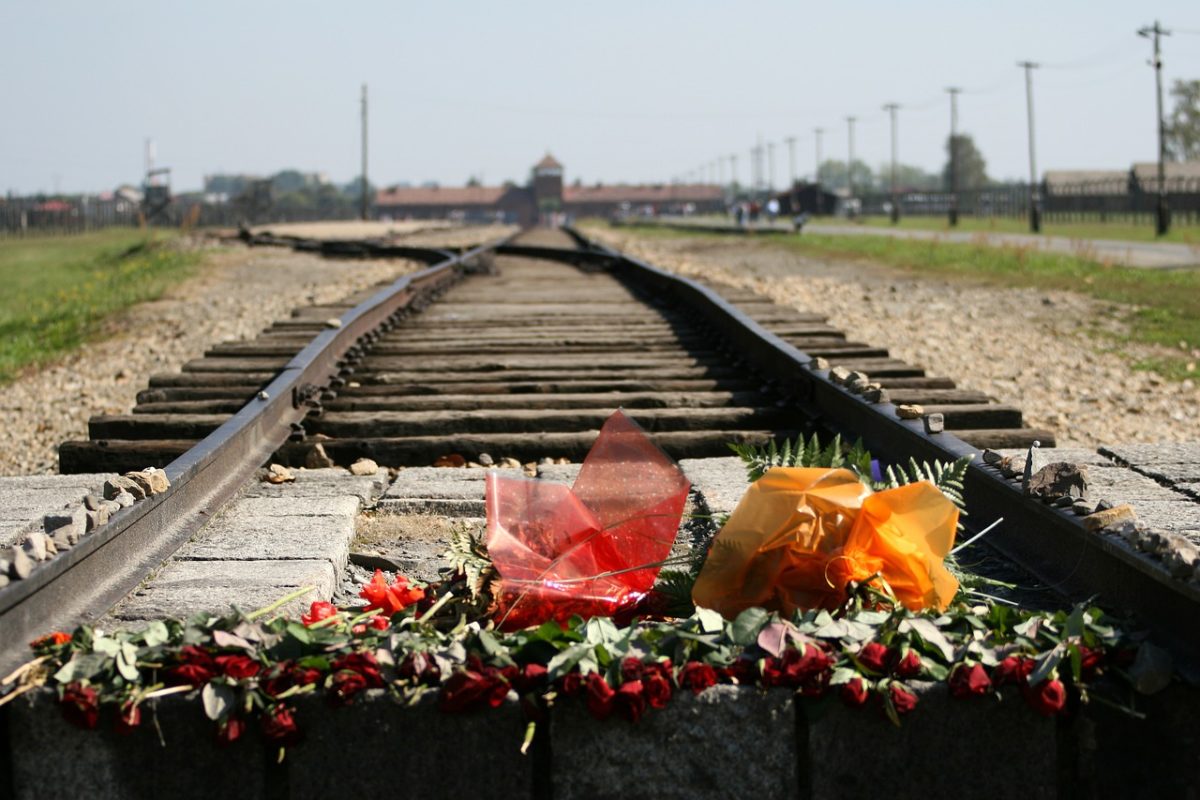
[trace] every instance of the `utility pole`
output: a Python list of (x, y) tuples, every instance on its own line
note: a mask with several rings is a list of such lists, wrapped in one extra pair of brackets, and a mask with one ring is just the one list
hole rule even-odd
[(795, 136), (785, 137), (784, 140), (788, 147), (789, 161), (789, 190), (794, 186), (796, 179), (795, 146), (796, 140)]
[(731, 186), (736, 187), (738, 179), (737, 176), (737, 154), (731, 154), (729, 155), (731, 170), (730, 178), (731, 178)]
[(957, 124), (957, 96), (962, 90), (957, 87), (949, 87), (945, 90), (950, 94), (951, 105), (950, 162), (950, 189), (951, 195), (948, 221), (951, 227), (957, 226), (959, 213), (958, 200), (958, 157)]
[(821, 174), (822, 152), (821, 146), (824, 129), (820, 127), (814, 128), (815, 139), (816, 167), (814, 175), (814, 180), (816, 193), (815, 204), (815, 215), (820, 216), (823, 211), (823, 192), (821, 180)]
[(369, 185), (367, 172), (368, 162), (368, 105), (367, 86), (364, 82), (362, 86), (361, 101), (361, 182), (360, 214), (361, 220), (367, 221), (369, 213), (369, 204), (368, 189)]
[(899, 200), (897, 182), (897, 120), (896, 113), (900, 106), (894, 102), (883, 105), (883, 109), (889, 112), (890, 116), (891, 148), (890, 182), (891, 186), (891, 223), (898, 224), (900, 217)]
[(1153, 26), (1140, 28), (1137, 35), (1153, 39), (1153, 58), (1152, 65), (1155, 69), (1157, 98), (1158, 147), (1156, 221), (1156, 232), (1158, 236), (1166, 235), (1170, 227), (1170, 214), (1166, 199), (1165, 178), (1165, 125), (1163, 111), (1162, 80), (1162, 63), (1160, 43), (1161, 36), (1170, 35), (1170, 31), (1162, 28), (1160, 23), (1156, 20)]
[(775, 147), (775, 142), (767, 142), (768, 163), (767, 182), (768, 193), (772, 195), (774, 191), (775, 169), (775, 161), (774, 157)]
[(715, 162), (717, 164), (719, 185), (723, 188), (725, 186), (724, 165), (724, 158), (718, 157)]
[(764, 160), (765, 150), (763, 137), (760, 131), (758, 135), (758, 142), (755, 153), (757, 178), (756, 183), (756, 188), (757, 192), (761, 193), (765, 180)]
[(853, 218), (852, 209), (852, 202), (855, 194), (854, 189), (853, 166), (855, 158), (854, 147), (854, 125), (856, 121), (856, 117), (849, 115), (846, 119), (848, 126), (848, 150), (847, 173), (848, 190), (847, 201), (847, 211)]
[(1040, 197), (1037, 178), (1035, 151), (1034, 120), (1034, 111), (1032, 89), (1032, 70), (1039, 67), (1037, 63), (1029, 61), (1020, 61), (1017, 65), (1025, 70), (1026, 84), (1029, 161), (1030, 176), (1029, 217), (1031, 233), (1041, 233), (1041, 218)]

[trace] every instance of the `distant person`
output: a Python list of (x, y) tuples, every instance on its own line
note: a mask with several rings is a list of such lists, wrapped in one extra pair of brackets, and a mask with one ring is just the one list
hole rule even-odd
[(807, 212), (800, 212), (792, 217), (793, 231), (798, 234), (802, 232), (803, 226), (809, 221), (810, 217)]
[(736, 203), (733, 208), (734, 212), (735, 221), (738, 227), (744, 227), (746, 222), (746, 209), (744, 203)]
[(780, 204), (776, 198), (772, 197), (766, 204), (766, 211), (769, 222), (773, 224), (778, 216), (780, 209)]

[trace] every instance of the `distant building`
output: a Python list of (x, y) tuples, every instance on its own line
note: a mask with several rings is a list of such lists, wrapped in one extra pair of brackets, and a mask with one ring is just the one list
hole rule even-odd
[(716, 185), (626, 184), (564, 185), (565, 169), (550, 153), (532, 167), (529, 186), (412, 187), (396, 186), (378, 192), (375, 201), (375, 216), (396, 219), (459, 219), (471, 221), (500, 221), (528, 225), (558, 212), (573, 216), (608, 216), (623, 210), (651, 209), (656, 212), (677, 212), (687, 208), (698, 213), (724, 210), (723, 190)]

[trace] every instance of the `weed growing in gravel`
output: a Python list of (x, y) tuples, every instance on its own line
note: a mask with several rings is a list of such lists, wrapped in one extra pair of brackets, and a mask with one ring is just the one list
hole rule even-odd
[(171, 234), (122, 229), (111, 229), (81, 236), (0, 240), (0, 282), (5, 288), (0, 294), (0, 383), (11, 381), (24, 368), (47, 364), (99, 334), (110, 316), (134, 304), (156, 298), (169, 286), (189, 274), (198, 257), (166, 246)]

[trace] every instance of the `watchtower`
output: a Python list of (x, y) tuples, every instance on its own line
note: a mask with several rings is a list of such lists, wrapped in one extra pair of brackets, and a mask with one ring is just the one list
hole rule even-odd
[(558, 211), (562, 205), (563, 175), (564, 167), (553, 156), (548, 153), (533, 168), (533, 178), (532, 185), (535, 202), (540, 212)]

